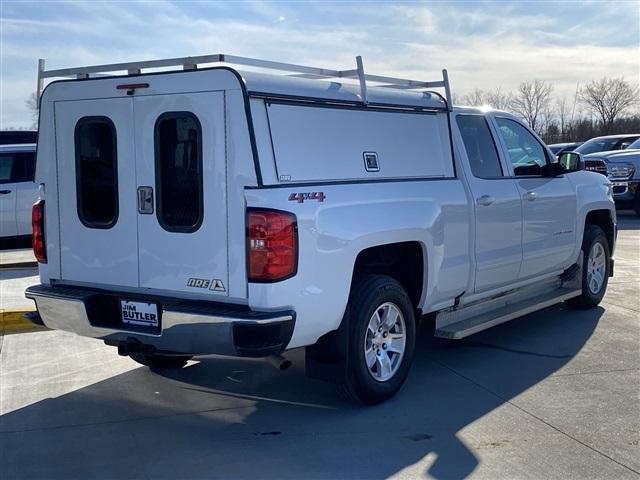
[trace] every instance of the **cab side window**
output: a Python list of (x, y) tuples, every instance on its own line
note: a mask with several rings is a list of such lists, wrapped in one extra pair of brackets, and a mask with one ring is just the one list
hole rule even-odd
[(14, 168), (14, 182), (34, 182), (35, 164), (35, 153), (31, 152), (20, 152), (15, 154), (17, 164)]
[(12, 182), (13, 171), (15, 162), (14, 161), (14, 156), (11, 154), (2, 154), (0, 157), (0, 184)]
[(35, 153), (31, 152), (16, 152), (14, 153), (0, 154), (0, 183), (8, 183), (31, 182), (34, 180), (35, 159)]
[(473, 175), (478, 178), (495, 178), (503, 176), (502, 168), (499, 159), (497, 149), (485, 118), (481, 115), (458, 115), (456, 119), (463, 141)]
[(500, 134), (506, 145), (515, 176), (537, 176), (542, 175), (542, 169), (547, 163), (547, 156), (544, 148), (529, 131), (517, 122), (507, 118), (497, 117), (496, 121), (498, 125)]

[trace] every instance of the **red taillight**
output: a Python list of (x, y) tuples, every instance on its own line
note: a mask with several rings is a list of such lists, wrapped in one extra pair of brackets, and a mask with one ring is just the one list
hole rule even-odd
[(281, 211), (262, 209), (249, 209), (247, 217), (248, 280), (254, 282), (271, 282), (285, 279), (295, 275), (297, 267), (297, 227), (295, 215)]
[(34, 255), (38, 262), (43, 263), (47, 263), (46, 252), (46, 247), (44, 235), (44, 208), (45, 204), (44, 200), (39, 200), (32, 206), (32, 244)]

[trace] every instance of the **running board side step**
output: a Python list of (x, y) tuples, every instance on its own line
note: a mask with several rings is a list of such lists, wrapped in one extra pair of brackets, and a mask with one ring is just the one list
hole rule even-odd
[(542, 309), (580, 295), (581, 289), (562, 287), (540, 292), (536, 295), (523, 298), (522, 291), (489, 300), (475, 305), (471, 305), (456, 310), (439, 312), (436, 317), (436, 329), (433, 336), (450, 339), (461, 339), (494, 326)]

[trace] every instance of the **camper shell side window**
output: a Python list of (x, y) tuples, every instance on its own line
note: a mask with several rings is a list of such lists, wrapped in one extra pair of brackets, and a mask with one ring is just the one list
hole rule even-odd
[(191, 112), (182, 111), (180, 112), (168, 112), (159, 116), (155, 125), (155, 152), (157, 220), (165, 230), (173, 232), (190, 233), (197, 231), (203, 222), (203, 190), (202, 129), (198, 118)]
[(108, 117), (100, 116), (92, 116), (79, 119), (75, 128), (75, 155), (77, 210), (79, 218), (86, 227), (107, 229), (113, 227), (117, 223), (119, 209), (118, 202), (117, 140), (115, 127), (113, 123)]

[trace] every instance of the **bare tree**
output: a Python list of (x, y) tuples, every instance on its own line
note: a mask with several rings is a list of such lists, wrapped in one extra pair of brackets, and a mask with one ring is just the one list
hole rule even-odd
[(561, 98), (562, 99), (557, 99), (555, 104), (556, 110), (556, 114), (559, 124), (560, 137), (564, 140), (567, 133), (567, 128), (570, 122), (571, 113), (570, 110), (571, 106), (568, 104), (566, 96)]
[(533, 130), (538, 131), (539, 123), (545, 111), (548, 110), (551, 99), (551, 94), (554, 86), (542, 80), (535, 80), (532, 82), (524, 82), (520, 84), (516, 93), (511, 103), (511, 109), (525, 120)]
[(509, 110), (513, 99), (513, 94), (510, 92), (504, 92), (500, 86), (492, 90), (486, 92), (485, 97), (486, 103), (487, 103), (494, 108), (500, 110)]
[(35, 91), (30, 94), (25, 102), (26, 107), (28, 108), (31, 113), (33, 123), (32, 124), (32, 128), (36, 129), (38, 120), (39, 111), (39, 107), (37, 98), (37, 94)]
[(591, 109), (592, 113), (598, 117), (605, 131), (609, 132), (615, 120), (623, 113), (638, 102), (639, 87), (626, 82), (623, 77), (610, 79), (604, 77), (598, 81), (593, 81), (581, 88), (578, 97), (580, 101)]
[(461, 99), (464, 105), (471, 106), (483, 106), (486, 102), (486, 94), (483, 90), (476, 88), (471, 93), (463, 95)]

